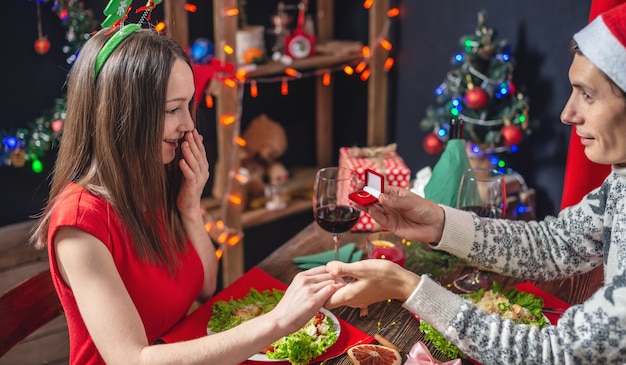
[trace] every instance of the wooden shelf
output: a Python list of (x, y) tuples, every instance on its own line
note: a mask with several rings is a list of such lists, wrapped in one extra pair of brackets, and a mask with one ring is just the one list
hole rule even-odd
[[(363, 59), (359, 48), (359, 51), (344, 51), (338, 49), (331, 53), (319, 53), (307, 58), (296, 60), (290, 65), (286, 65), (279, 62), (271, 61), (265, 64), (258, 66), (247, 74), (247, 78), (256, 78), (264, 76), (274, 75), (283, 73), (286, 68), (289, 67), (299, 70), (314, 69), (321, 69), (348, 63), (357, 63)], [(351, 49), (355, 48), (355, 42), (349, 42)], [(331, 43), (336, 43), (336, 41)], [(357, 42), (356, 44), (361, 44)]]
[[(317, 168), (301, 168), (292, 170), (290, 180), (285, 184), (284, 188), (291, 193), (291, 198), (286, 208), (279, 210), (271, 211), (265, 208), (261, 208), (248, 210), (244, 210), (241, 215), (241, 224), (243, 229), (247, 229), (278, 220), (285, 217), (312, 209), (311, 195), (313, 190), (313, 180)], [(214, 219), (222, 219), (221, 204), (221, 200), (213, 197), (202, 198), (202, 206), (209, 215)]]
[[(261, 208), (252, 210), (244, 211), (241, 218), (242, 222), (242, 226), (244, 230), (278, 220), (285, 217), (312, 209), (312, 205), (311, 200), (297, 199), (292, 199), (288, 204), (286, 208), (281, 210), (271, 211), (265, 208)], [(202, 200), (203, 208), (215, 219), (221, 219), (220, 206), (220, 201), (214, 198), (206, 198)], [(205, 207), (211, 207), (208, 209)]]

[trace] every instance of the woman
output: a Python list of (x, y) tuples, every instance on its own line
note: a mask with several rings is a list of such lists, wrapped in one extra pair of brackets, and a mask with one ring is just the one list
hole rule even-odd
[(471, 357), (484, 364), (626, 364), (626, 231), (626, 67), (626, 4), (605, 13), (575, 35), (576, 50), (569, 74), (573, 91), (561, 115), (563, 123), (575, 127), (587, 157), (594, 162), (612, 165), (613, 171), (599, 188), (589, 194), (578, 204), (540, 222), (526, 222), (481, 218), (474, 214), (438, 205), (404, 190), (390, 187), (379, 199), (379, 204), (365, 208), (379, 223), (399, 235), (415, 241), (433, 242), (433, 248), (444, 250), (499, 273), (522, 278), (544, 280), (565, 278), (588, 271), (604, 263), (604, 285), (588, 300), (567, 310), (557, 324), (539, 329), (496, 318), (443, 288), (426, 276), (419, 276), (385, 260), (368, 260), (352, 264), (330, 262), (326, 268), (337, 277), (348, 276), (357, 279), (334, 293), (327, 304), (328, 308), (344, 305), (359, 307), (391, 298), (403, 301), (405, 307), (433, 326)]
[(238, 364), (276, 340), (298, 329), (310, 319), (338, 286), (323, 268), (298, 274), (274, 310), (228, 331), (187, 342), (150, 346), (153, 342), (185, 316), (195, 299), (206, 300), (215, 292), (218, 266), (213, 245), (204, 229), (200, 200), (203, 188), (209, 177), (206, 153), (192, 115), (194, 88), (192, 69), (185, 53), (177, 43), (153, 31), (127, 25), (120, 30), (104, 29), (86, 42), (69, 75), (66, 119), (48, 204), (35, 237), (39, 246), (48, 246), (53, 281), (67, 317), (70, 339), (70, 363), (78, 364)]

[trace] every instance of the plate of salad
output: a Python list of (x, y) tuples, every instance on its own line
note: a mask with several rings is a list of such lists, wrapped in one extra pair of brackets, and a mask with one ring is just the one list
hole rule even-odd
[[(542, 312), (544, 305), (543, 299), (537, 297), (532, 294), (520, 291), (515, 288), (504, 289), (494, 282), (491, 289), (481, 289), (474, 293), (461, 295), (465, 298), (469, 300), (479, 307), (490, 313), (497, 314), (504, 319), (510, 319), (516, 323), (521, 324), (534, 325), (541, 328), (550, 322)], [(420, 330), (425, 333), (424, 339), (430, 341), (435, 348), (451, 359), (468, 357), (458, 347), (448, 340), (428, 323), (421, 321), (420, 326)]]
[[(294, 365), (308, 364), (311, 360), (321, 355), (337, 341), (341, 330), (339, 321), (333, 313), (322, 307), (301, 329), (274, 342), (260, 353), (251, 356), (249, 360), (264, 362), (283, 362), (288, 361)], [(212, 315), (207, 325), (207, 331), (209, 335), (227, 330), (255, 317), (268, 312), (278, 303), (284, 294), (283, 290), (278, 289), (259, 291), (251, 287), (249, 293), (239, 299), (231, 299), (227, 301), (218, 301), (213, 304)]]

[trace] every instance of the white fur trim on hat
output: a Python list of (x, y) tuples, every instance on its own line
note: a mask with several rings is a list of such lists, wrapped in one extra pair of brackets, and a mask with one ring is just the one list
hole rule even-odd
[[(583, 55), (587, 57), (591, 62), (613, 80), (622, 91), (626, 92), (626, 47), (615, 36), (607, 26), (604, 20), (603, 16), (599, 16), (580, 31), (574, 35), (574, 39)], [(619, 34), (618, 37), (626, 39), (626, 34)], [(625, 16), (623, 21), (626, 21)]]

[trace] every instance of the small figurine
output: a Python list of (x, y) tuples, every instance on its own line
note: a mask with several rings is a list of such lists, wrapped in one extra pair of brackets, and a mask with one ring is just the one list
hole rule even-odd
[(267, 210), (274, 211), (283, 209), (287, 207), (287, 200), (285, 196), (286, 194), (284, 185), (288, 178), (288, 172), (282, 164), (273, 164), (268, 169), (269, 184), (265, 190), (265, 196), (267, 200), (265, 205)]
[(291, 15), (287, 13), (285, 5), (283, 1), (279, 1), (277, 8), (277, 13), (272, 15), (271, 20), (274, 25), (274, 29), (270, 31), (275, 37), (274, 44), (271, 49), (273, 54), (283, 54), (285, 49), (285, 39), (290, 33), (289, 28), (293, 20)]
[(242, 135), (242, 137), (247, 141), (241, 156), (241, 166), (249, 171), (250, 177), (247, 188), (251, 200), (256, 197), (264, 196), (268, 186), (280, 186), (288, 179), (288, 171), (284, 165), (279, 161), (280, 157), (286, 152), (288, 145), (286, 132), (281, 124), (271, 119), (266, 114), (262, 114), (253, 119)]

